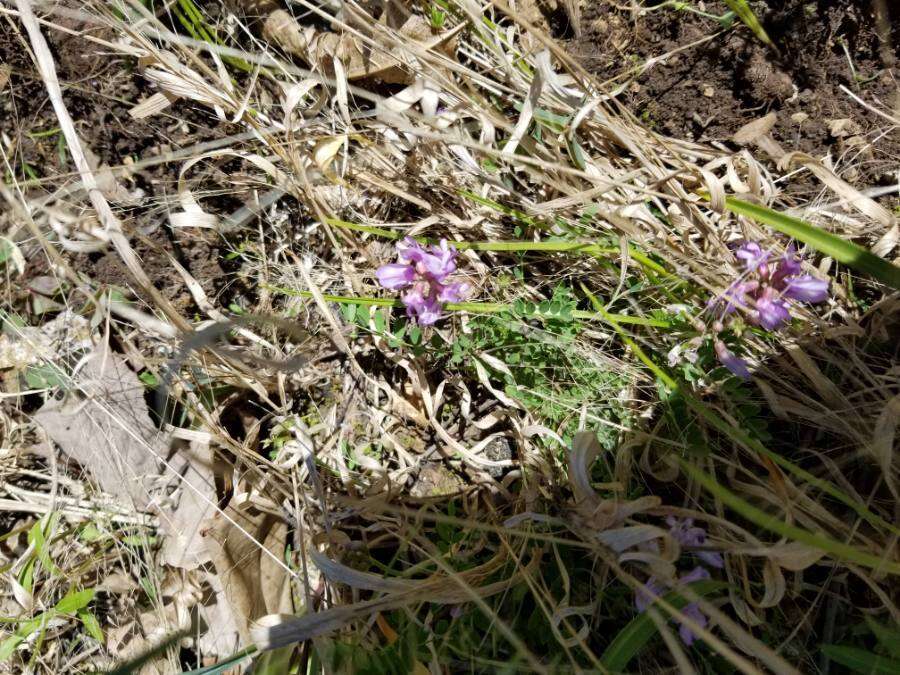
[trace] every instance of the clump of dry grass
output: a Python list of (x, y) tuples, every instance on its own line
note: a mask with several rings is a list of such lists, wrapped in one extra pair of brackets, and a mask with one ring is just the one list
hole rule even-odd
[[(31, 288), (50, 309), (41, 312), (8, 290), (3, 351), (10, 412), (4, 416), (5, 505), (19, 515), (8, 541), (32, 531), (31, 540), (3, 552), (11, 599), (6, 642), (13, 665), (51, 672), (93, 671), (157, 648), (141, 667), (164, 672), (255, 654), (259, 667), (350, 672), (665, 669), (810, 670), (826, 656), (819, 646), (845, 639), (838, 622), (900, 621), (896, 603), (896, 355), (890, 346), (897, 304), (876, 285), (825, 257), (818, 270), (834, 279), (833, 298), (822, 312), (804, 311), (787, 338), (747, 329), (740, 344), (759, 364), (752, 386), (729, 379), (716, 366), (708, 340), (707, 299), (727, 287), (738, 273), (728, 245), (743, 238), (785, 246), (765, 225), (728, 211), (727, 193), (779, 210), (779, 167), (745, 150), (736, 153), (659, 136), (646, 129), (536, 25), (529, 8), (459, 2), (384, 9), (346, 2), (337, 15), (301, 0), (285, 10), (267, 2), (145, 4), (136, 0), (53, 7), (41, 26), (21, 0), (4, 14), (25, 26), (79, 175), (33, 189), (14, 181), (5, 186), (7, 290), (27, 280), (32, 261), (45, 255), (55, 288)], [(217, 138), (113, 167), (76, 150), (91, 143), (54, 84), (56, 63), (39, 35), (85, 21), (84, 40), (134, 65), (143, 87), (133, 118), (207, 119)], [(433, 329), (414, 327), (376, 285), (373, 270), (393, 258), (393, 240), (406, 235), (454, 241), (475, 294)], [(57, 391), (106, 433), (125, 430), (114, 461), (82, 460), (89, 476), (118, 475), (129, 488), (109, 503), (94, 494), (75, 467), (58, 468), (56, 451), (75, 452), (39, 419)], [(794, 159), (856, 214), (835, 224), (818, 204), (801, 215), (887, 254), (896, 217), (809, 156)], [(677, 589), (636, 617), (633, 598), (652, 579), (676, 579), (695, 558), (668, 530), (665, 517), (695, 518), (727, 563), (712, 581)], [(168, 163), (172, 189), (150, 197), (128, 193), (127, 175)], [(199, 275), (185, 255), (210, 240), (223, 252), (226, 284)], [(75, 348), (34, 328), (63, 308), (88, 337)], [(114, 251), (128, 272), (116, 287), (93, 274), (88, 252)], [(135, 458), (149, 455), (160, 472), (138, 494), (144, 513), (127, 513), (119, 503), (134, 498)], [(84, 607), (52, 613), (68, 592), (95, 591)], [(51, 463), (35, 471), (21, 458), (39, 446)], [(120, 390), (97, 388), (110, 377), (96, 361), (113, 364)], [(677, 635), (686, 624), (704, 646), (687, 648)], [(704, 627), (681, 609), (693, 602), (710, 622)], [(696, 361), (678, 361), (678, 349), (698, 347)], [(150, 255), (165, 262), (165, 275), (147, 265)], [(100, 591), (117, 609), (99, 611)], [(162, 239), (175, 232), (180, 252)]]

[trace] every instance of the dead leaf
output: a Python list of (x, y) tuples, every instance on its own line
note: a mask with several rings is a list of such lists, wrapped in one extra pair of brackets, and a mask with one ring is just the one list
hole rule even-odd
[(81, 369), (74, 377), (75, 385), (62, 400), (49, 399), (35, 415), (35, 419), (63, 452), (89, 470), (103, 491), (119, 497), (130, 498), (137, 508), (143, 509), (150, 501), (149, 489), (152, 479), (158, 475), (157, 458), (165, 456), (167, 445), (160, 432), (152, 423), (144, 396), (144, 387), (122, 357), (101, 344), (83, 359)]
[(239, 650), (241, 639), (237, 624), (220, 579), (218, 575), (211, 573), (206, 576), (210, 589), (209, 594), (204, 598), (199, 607), (199, 615), (207, 630), (202, 630), (198, 645), (200, 652), (205, 656), (216, 658), (224, 658)]
[(161, 524), (167, 535), (161, 553), (161, 560), (170, 566), (191, 570), (210, 561), (208, 550), (201, 534), (202, 524), (215, 512), (217, 499), (213, 466), (214, 454), (208, 443), (195, 441), (182, 453), (188, 463), (183, 474), (182, 491), (178, 505), (170, 517), (161, 519)]
[(250, 643), (250, 627), (253, 621), (269, 614), (292, 612), (289, 575), (287, 570), (272, 559), (282, 560), (286, 546), (287, 526), (272, 515), (258, 511), (253, 507), (239, 509), (232, 503), (225, 509), (228, 519), (220, 511), (204, 523), (203, 536), (209, 556), (221, 581), (225, 598), (243, 642)]

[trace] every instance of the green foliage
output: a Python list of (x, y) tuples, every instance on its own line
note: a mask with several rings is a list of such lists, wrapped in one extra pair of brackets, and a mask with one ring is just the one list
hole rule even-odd
[(381, 646), (376, 645), (322, 640), (316, 644), (316, 654), (326, 672), (368, 673), (372, 675), (392, 675), (396, 673), (413, 673), (419, 649), (424, 650), (426, 632), (399, 613), (392, 613), (391, 618), (404, 624), (398, 631), (400, 637), (392, 644)]
[[(711, 341), (705, 341), (696, 349), (696, 359), (692, 362), (683, 358), (672, 370), (686, 383), (701, 387), (709, 384), (712, 379), (716, 384), (717, 400), (728, 409), (729, 414), (750, 437), (763, 443), (771, 441), (772, 437), (768, 427), (768, 419), (764, 416), (763, 407), (755, 398), (754, 388), (730, 373), (716, 358)], [(672, 389), (658, 381), (658, 394), (661, 402), (666, 404), (663, 411), (665, 425), (662, 436), (681, 441), (690, 452), (699, 455), (708, 454), (709, 443), (700, 419), (692, 413), (684, 392), (680, 389)], [(728, 344), (735, 353), (742, 352), (739, 344)]]
[(735, 13), (738, 17), (754, 34), (759, 40), (768, 45), (775, 46), (746, 0), (724, 0), (729, 9)]
[[(625, 377), (601, 366), (589, 359), (577, 341), (582, 326), (574, 317), (576, 302), (571, 290), (561, 285), (555, 289), (550, 299), (537, 303), (519, 300), (514, 303), (512, 309), (495, 315), (474, 317), (470, 322), (471, 334), (459, 334), (449, 349), (449, 362), (451, 366), (472, 368), (477, 355), (483, 353), (499, 359), (509, 368), (504, 370), (492, 368), (492, 377), (500, 380), (506, 394), (531, 410), (552, 428), (559, 428), (568, 419), (578, 415), (580, 408), (587, 402), (589, 415), (619, 423), (626, 413), (617, 397), (627, 381)], [(615, 439), (615, 432), (604, 425), (599, 425), (597, 430), (604, 445), (609, 446)]]
[(52, 619), (62, 616), (69, 616), (76, 615), (84, 625), (89, 635), (101, 641), (103, 636), (96, 618), (86, 608), (93, 599), (94, 595), (93, 589), (88, 589), (77, 591), (73, 589), (68, 592), (54, 607), (30, 619), (20, 621), (12, 635), (0, 643), (0, 662), (4, 662), (12, 656), (18, 646), (35, 633), (43, 633), (44, 629)]
[(821, 650), (834, 662), (848, 668), (850, 672), (859, 673), (866, 675), (897, 675), (900, 671), (900, 661), (880, 656), (859, 648), (840, 645), (824, 645)]

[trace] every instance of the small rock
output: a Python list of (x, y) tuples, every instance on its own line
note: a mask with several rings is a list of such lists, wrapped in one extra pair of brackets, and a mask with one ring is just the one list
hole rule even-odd
[(415, 498), (424, 498), (446, 496), (455, 494), (461, 491), (465, 483), (442, 463), (437, 462), (423, 464), (416, 476), (413, 484), (409, 490), (409, 494)]
[[(514, 450), (510, 439), (504, 436), (498, 436), (491, 441), (484, 449), (484, 454), (486, 458), (492, 461), (507, 461), (514, 458)], [(485, 470), (493, 478), (500, 478), (505, 472), (504, 468), (500, 467), (489, 467)]]
[(860, 128), (856, 122), (848, 118), (828, 120), (828, 127), (831, 136), (835, 138), (843, 138), (859, 134)]

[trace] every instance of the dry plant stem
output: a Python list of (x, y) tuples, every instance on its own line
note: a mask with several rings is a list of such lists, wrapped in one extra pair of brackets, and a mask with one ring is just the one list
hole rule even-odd
[(121, 225), (97, 185), (71, 118), (64, 103), (52, 55), (32, 10), (30, 0), (16, 0), (22, 22), (29, 36), (39, 70), (66, 141), (67, 145), (101, 223), (115, 248), (140, 287), (166, 314), (168, 319), (180, 329), (186, 331), (190, 329), (189, 324), (160, 292), (154, 286), (147, 276), (122, 231)]

